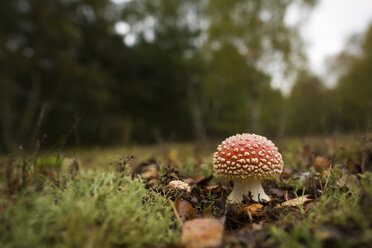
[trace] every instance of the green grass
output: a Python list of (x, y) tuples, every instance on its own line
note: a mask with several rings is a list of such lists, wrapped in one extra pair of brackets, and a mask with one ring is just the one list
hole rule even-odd
[[(354, 247), (372, 244), (372, 203), (371, 201), (366, 209), (361, 206), (362, 197), (366, 197), (365, 194), (372, 196), (372, 174), (368, 173), (363, 176), (362, 184), (360, 194), (354, 189), (339, 188), (337, 189), (327, 189), (323, 196), (320, 198), (319, 205), (307, 213), (304, 210), (300, 205), (299, 212), (291, 213), (282, 217), (278, 223), (269, 225), (270, 234), (272, 235), (271, 241), (277, 244), (281, 247)], [(299, 218), (298, 213), (302, 216)]]
[[(159, 190), (166, 185), (160, 184), (156, 190), (147, 189), (146, 181), (132, 175), (131, 170), (148, 159), (154, 159), (159, 167), (159, 179), (166, 175), (166, 168), (169, 164), (179, 170), (179, 175), (186, 177), (211, 175), (211, 158), (215, 148), (200, 151), (190, 145), (174, 144), (165, 144), (155, 147), (132, 147), (83, 149), (76, 151), (79, 159), (80, 169), (78, 173), (71, 173), (71, 164), (74, 160), (72, 151), (68, 151), (57, 157), (53, 154), (44, 154), (35, 161), (19, 157), (12, 163), (11, 174), (4, 165), (0, 170), (0, 247), (165, 247), (171, 245), (179, 245), (181, 232), (170, 202), (173, 198)], [(308, 205), (283, 209), (275, 214), (275, 218), (255, 217), (252, 222), (261, 226), (261, 230), (251, 231), (262, 247), (369, 247), (372, 243), (372, 172), (359, 173), (349, 166), (359, 167), (362, 159), (363, 143), (356, 137), (340, 137), (336, 139), (291, 139), (280, 144), (286, 167), (293, 170), (291, 176), (264, 183), (264, 185), (291, 192), (296, 195), (309, 194), (315, 198), (312, 207)], [(201, 217), (205, 213), (213, 213), (202, 208), (211, 205), (218, 194), (207, 193), (196, 209)], [(313, 168), (312, 159), (316, 156), (320, 156), (332, 161), (332, 168)], [(135, 156), (130, 165), (126, 164), (125, 173), (119, 172), (117, 156), (122, 157), (127, 154)], [(306, 174), (312, 176), (317, 186), (317, 196), (313, 196), (313, 185), (307, 180), (300, 179)], [(345, 186), (340, 186), (339, 179), (350, 174), (355, 179)], [(226, 241), (225, 247), (246, 247), (247, 244)], [(208, 185), (222, 184), (229, 185), (226, 181), (215, 178)], [(226, 235), (233, 234), (235, 230), (226, 230)], [(246, 227), (251, 228), (252, 223), (247, 222)], [(6, 164), (4, 157), (0, 163)]]
[(15, 196), (18, 198), (11, 201), (7, 195), (2, 195), (1, 202), (5, 209), (0, 218), (0, 247), (117, 247), (121, 246), (134, 247), (150, 246), (154, 244), (175, 243), (178, 238), (178, 229), (173, 219), (173, 213), (168, 201), (164, 197), (146, 189), (143, 183), (139, 178), (133, 179), (128, 175), (121, 178), (113, 173), (103, 173), (97, 174), (90, 171), (82, 174), (78, 179), (64, 178), (63, 185), (58, 186), (47, 182), (41, 193), (33, 187), (29, 187)]

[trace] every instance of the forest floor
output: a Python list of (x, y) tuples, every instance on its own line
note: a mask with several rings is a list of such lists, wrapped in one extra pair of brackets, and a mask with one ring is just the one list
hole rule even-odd
[[(279, 179), (263, 181), (263, 186), (272, 201), (256, 203), (246, 198), (242, 204), (230, 204), (225, 200), (232, 189), (232, 183), (212, 175), (212, 155), (219, 142), (212, 142), (207, 145), (177, 144), (163, 144), (156, 146), (73, 149), (64, 151), (57, 150), (27, 154), (21, 151), (11, 156), (0, 156), (0, 247), (372, 247), (372, 134), (347, 136), (289, 139), (276, 143), (284, 158), (284, 171)], [(173, 180), (182, 180), (191, 186), (191, 192), (171, 188), (168, 184)]]

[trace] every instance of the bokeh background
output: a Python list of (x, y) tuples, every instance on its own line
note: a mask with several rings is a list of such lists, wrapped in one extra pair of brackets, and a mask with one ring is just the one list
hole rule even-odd
[[(79, 145), (126, 145), (181, 141), (203, 141), (222, 138), (240, 132), (255, 132), (276, 139), (292, 136), (312, 136), (371, 131), (372, 111), (372, 26), (368, 25), (341, 42), (344, 47), (321, 64), (309, 64), (312, 55), (301, 30), (317, 7), (327, 1), (305, 0), (129, 0), (125, 1), (91, 0), (0, 0), (0, 152), (8, 152), (23, 147), (32, 147), (37, 136), (47, 134), (47, 146), (52, 146), (78, 124)], [(335, 26), (335, 30), (352, 22), (359, 14), (350, 8), (349, 16)], [(321, 30), (327, 23), (327, 19), (321, 19), (314, 28)], [(339, 10), (335, 8), (329, 12), (329, 18)], [(321, 74), (313, 68), (321, 68)], [(357, 6), (360, 1), (351, 1)], [(341, 5), (346, 1), (337, 1)]]

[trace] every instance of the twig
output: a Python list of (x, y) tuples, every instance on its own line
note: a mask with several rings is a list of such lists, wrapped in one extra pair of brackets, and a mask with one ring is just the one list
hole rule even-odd
[(174, 212), (174, 214), (176, 218), (180, 225), (181, 227), (183, 223), (179, 215), (175, 206), (171, 200), (169, 198), (168, 200), (169, 202), (172, 207), (172, 208)]
[(246, 209), (247, 214), (250, 220), (250, 223), (254, 222), (253, 221), (253, 219), (251, 211), (248, 209)]
[(333, 164), (331, 164), (329, 168), (329, 173), (327, 175), (326, 181), (324, 187), (323, 186), (323, 191), (324, 193), (326, 189), (329, 181), (330, 176), (332, 172), (332, 168)]
[(38, 136), (39, 136), (40, 128), (41, 128), (41, 124), (44, 118), (46, 110), (47, 110), (48, 106), (48, 105), (47, 103), (43, 104), (39, 115), (39, 116), (34, 132), (32, 136), (31, 143), (34, 139), (35, 141), (35, 150), (39, 149), (40, 147), (40, 140)]

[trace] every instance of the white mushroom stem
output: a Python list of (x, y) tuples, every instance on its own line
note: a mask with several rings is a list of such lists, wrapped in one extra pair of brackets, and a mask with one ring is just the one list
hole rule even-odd
[(234, 203), (238, 203), (242, 202), (243, 198), (243, 194), (249, 196), (250, 191), (252, 195), (252, 199), (257, 202), (260, 200), (263, 201), (270, 201), (270, 197), (265, 194), (264, 189), (263, 189), (261, 184), (261, 180), (257, 180), (252, 179), (254, 180), (244, 181), (235, 181), (233, 190), (230, 195), (229, 194), (228, 200)]

